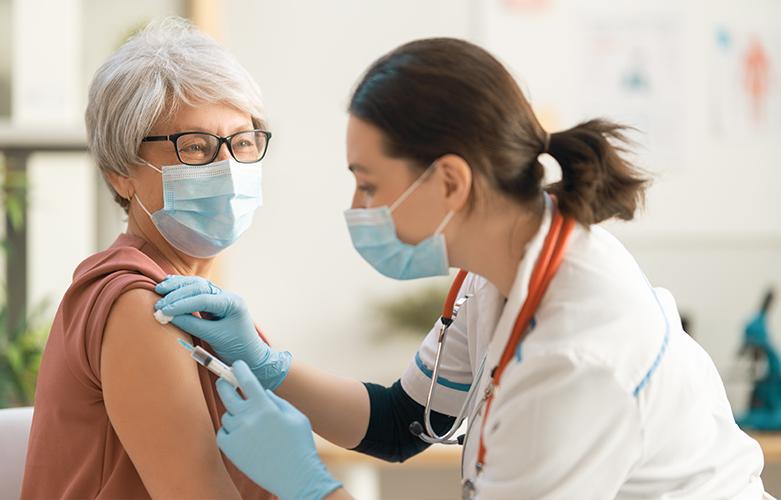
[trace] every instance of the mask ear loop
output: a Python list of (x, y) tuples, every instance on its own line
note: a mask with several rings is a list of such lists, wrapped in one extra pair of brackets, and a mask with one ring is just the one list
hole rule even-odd
[(435, 160), (424, 172), (409, 186), (389, 208), (391, 214), (404, 201), (426, 180), (433, 170), (437, 163)]
[(434, 235), (438, 235), (442, 233), (450, 221), (451, 221), (455, 214), (455, 211), (451, 210), (447, 214), (435, 231)]
[[(130, 200), (136, 199), (139, 205), (146, 214), (152, 219), (152, 214), (144, 205), (140, 198), (134, 193)], [(142, 159), (142, 164), (151, 168), (161, 174), (163, 174), (163, 171), (147, 161)]]
[(163, 170), (155, 166), (147, 161), (142, 159), (143, 164), (148, 167), (151, 168), (161, 174), (163, 174)]
[[(437, 164), (436, 160), (430, 165), (402, 195), (391, 205), (389, 209), (391, 213), (404, 201), (430, 176)], [(451, 209), (436, 229), (434, 235), (440, 235), (451, 220), (455, 214)]]
[(144, 212), (151, 218), (152, 218), (152, 214), (150, 212), (144, 205), (139, 197), (135, 194), (134, 195), (130, 200), (135, 199)]

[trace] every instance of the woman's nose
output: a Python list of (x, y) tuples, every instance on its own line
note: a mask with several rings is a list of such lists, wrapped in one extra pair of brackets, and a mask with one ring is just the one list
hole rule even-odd
[(220, 145), (220, 146), (217, 157), (216, 156), (215, 161), (222, 161), (230, 158), (231, 156), (226, 143), (224, 143)]
[(354, 192), (351, 205), (351, 209), (361, 208), (358, 202), (359, 193), (357, 189), (355, 189)]

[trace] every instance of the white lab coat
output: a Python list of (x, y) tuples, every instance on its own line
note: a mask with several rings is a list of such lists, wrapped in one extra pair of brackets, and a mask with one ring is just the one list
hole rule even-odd
[[(458, 412), (471, 384), (477, 384), (480, 396), (472, 407), (462, 467), (466, 495), (483, 500), (504, 499), (767, 499), (760, 476), (764, 462), (759, 444), (736, 426), (719, 374), (706, 352), (683, 331), (673, 297), (664, 289), (652, 288), (632, 256), (614, 237), (602, 228), (574, 228), (561, 266), (536, 312), (533, 324), (503, 376), (485, 426), (486, 461), (480, 473), (475, 466), (484, 409), (483, 393), (493, 367), (497, 364), (527, 292), (530, 275), (550, 225), (552, 209), (549, 201), (543, 223), (527, 250), (506, 303), (496, 288), (482, 277), (469, 275), (460, 293), (471, 295), (448, 332), (433, 410), (452, 415)], [(404, 390), (420, 404), (425, 404), (436, 350), (437, 323), (424, 341), (401, 379)], [(485, 355), (487, 363), (481, 381), (472, 379)]]

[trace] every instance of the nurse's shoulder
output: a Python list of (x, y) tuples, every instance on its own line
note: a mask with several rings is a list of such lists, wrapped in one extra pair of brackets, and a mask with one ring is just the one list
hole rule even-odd
[[(539, 308), (534, 327), (522, 345), (523, 357), (556, 355), (572, 357), (576, 362), (595, 363), (610, 371), (625, 390), (634, 393), (662, 354), (672, 330), (681, 328), (670, 293), (654, 290), (634, 258), (618, 239), (603, 228), (595, 225), (588, 229), (579, 225), (573, 232), (562, 264)], [(664, 296), (665, 308), (659, 295)]]

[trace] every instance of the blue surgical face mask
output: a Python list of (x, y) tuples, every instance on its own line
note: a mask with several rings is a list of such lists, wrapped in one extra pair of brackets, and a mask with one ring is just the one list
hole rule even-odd
[(449, 267), (445, 238), (442, 232), (455, 213), (449, 212), (432, 236), (415, 245), (404, 243), (398, 237), (391, 213), (424, 182), (435, 165), (431, 165), (391, 206), (363, 209), (352, 209), (345, 211), (345, 216), (352, 241), (355, 248), (361, 256), (379, 272), (385, 276), (399, 280), (406, 280), (426, 277), (448, 275)]
[(261, 167), (260, 163), (242, 164), (231, 158), (201, 166), (177, 165), (165, 166), (160, 169), (149, 163), (145, 164), (162, 174), (164, 204), (162, 209), (151, 214), (136, 195), (140, 206), (147, 213), (162, 236), (174, 247), (185, 254), (199, 258), (211, 257), (233, 244), (251, 224), (256, 210), (262, 203), (261, 180)]

